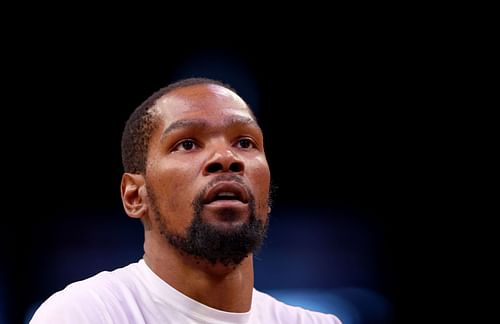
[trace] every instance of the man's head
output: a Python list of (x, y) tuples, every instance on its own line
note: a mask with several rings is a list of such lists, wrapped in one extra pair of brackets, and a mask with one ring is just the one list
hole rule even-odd
[(230, 87), (217, 81), (206, 79), (188, 79), (173, 84), (156, 92), (135, 110), (127, 122), (122, 139), (122, 158), (125, 171), (121, 187), (123, 203), (129, 216), (142, 219), (146, 230), (165, 238), (167, 242), (185, 254), (204, 259), (212, 263), (237, 264), (259, 247), (264, 237), (268, 221), (270, 181), (270, 173), (264, 151), (263, 135), (250, 108)]

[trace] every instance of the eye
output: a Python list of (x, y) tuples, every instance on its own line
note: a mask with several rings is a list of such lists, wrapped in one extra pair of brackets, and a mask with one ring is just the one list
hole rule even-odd
[(174, 147), (173, 151), (189, 151), (193, 150), (198, 147), (197, 143), (194, 140), (188, 139), (184, 140), (183, 140), (180, 142)]
[(255, 148), (256, 147), (254, 143), (251, 139), (247, 138), (242, 138), (237, 141), (237, 146), (244, 149), (253, 148)]

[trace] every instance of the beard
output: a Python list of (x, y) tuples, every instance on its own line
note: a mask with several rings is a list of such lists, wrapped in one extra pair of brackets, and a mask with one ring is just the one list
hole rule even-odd
[[(193, 209), (193, 219), (191, 223), (187, 228), (185, 236), (173, 233), (167, 227), (158, 207), (157, 200), (150, 190), (147, 191), (150, 195), (152, 207), (156, 219), (160, 226), (160, 232), (170, 244), (182, 252), (196, 258), (205, 260), (214, 265), (219, 262), (225, 266), (240, 264), (249, 254), (256, 254), (259, 250), (266, 236), (268, 225), (268, 219), (267, 215), (256, 215), (256, 206), (255, 197), (249, 192), (248, 210), (249, 214), (246, 223), (235, 225), (231, 227), (220, 227), (203, 221), (202, 214), (204, 209), (203, 198), (207, 190), (215, 183), (221, 181), (236, 181), (243, 185), (242, 181), (237, 176), (231, 175), (223, 175), (212, 180), (195, 198), (192, 203)], [(231, 208), (220, 210), (220, 216), (226, 219), (231, 219), (234, 212)], [(269, 205), (271, 201), (269, 198)]]

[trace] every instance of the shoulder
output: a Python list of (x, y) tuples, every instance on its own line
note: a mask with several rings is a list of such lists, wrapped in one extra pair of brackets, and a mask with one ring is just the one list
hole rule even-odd
[(284, 303), (265, 293), (255, 290), (254, 291), (254, 306), (258, 309), (258, 313), (264, 318), (259, 319), (263, 322), (284, 323), (297, 323), (320, 324), (341, 324), (341, 321), (334, 315), (305, 309), (301, 307), (289, 305)]
[(70, 284), (62, 290), (55, 293), (42, 303), (35, 313), (29, 324), (54, 323), (100, 323), (109, 322), (109, 310), (116, 305), (122, 304), (124, 299), (131, 295), (135, 285), (133, 277), (134, 263), (129, 266), (111, 271), (104, 271), (84, 280), (78, 281)]

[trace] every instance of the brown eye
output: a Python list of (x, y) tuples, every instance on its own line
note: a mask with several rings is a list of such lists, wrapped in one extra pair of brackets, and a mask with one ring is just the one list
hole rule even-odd
[(196, 148), (197, 146), (196, 142), (188, 139), (189, 140), (184, 140), (176, 145), (174, 149), (174, 151), (190, 151)]
[(254, 147), (254, 145), (252, 141), (250, 139), (246, 138), (243, 138), (238, 140), (238, 146), (241, 148), (245, 149)]

